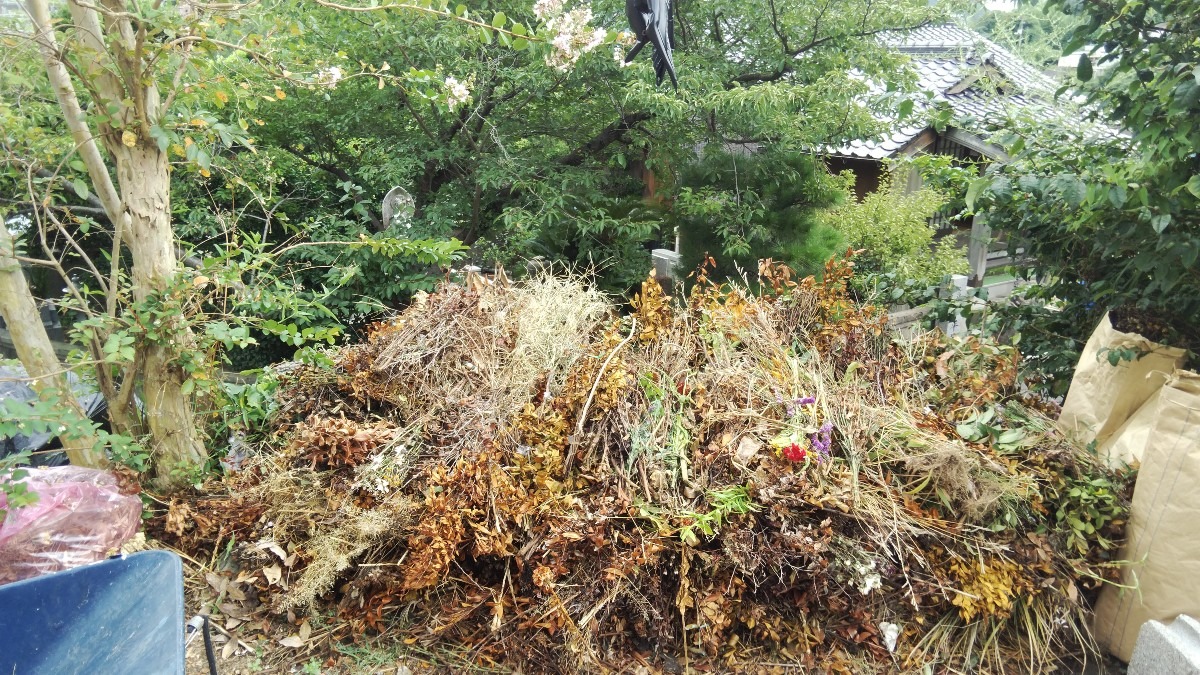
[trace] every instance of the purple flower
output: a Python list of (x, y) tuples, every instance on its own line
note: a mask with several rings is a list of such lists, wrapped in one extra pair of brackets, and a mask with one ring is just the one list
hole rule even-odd
[(833, 426), (830, 422), (826, 421), (817, 431), (809, 435), (811, 449), (817, 454), (818, 461), (828, 460), (831, 455), (831, 437)]
[(794, 399), (784, 400), (777, 390), (776, 393), (776, 402), (784, 406), (788, 417), (794, 417), (797, 413), (797, 407), (806, 406), (815, 404), (816, 398), (812, 396), (807, 396)]

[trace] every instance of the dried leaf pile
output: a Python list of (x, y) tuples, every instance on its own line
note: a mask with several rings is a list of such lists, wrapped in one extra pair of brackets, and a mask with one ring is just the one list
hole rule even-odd
[[(905, 344), (888, 335), (884, 311), (855, 304), (848, 295), (849, 261), (830, 262), (823, 279), (792, 280), (790, 270), (764, 262), (757, 294), (711, 281), (700, 270), (689, 296), (672, 302), (652, 277), (644, 283), (627, 316), (577, 280), (550, 277), (509, 285), (446, 285), (373, 331), (366, 342), (337, 350), (332, 367), (296, 366), (282, 374), (274, 439), (241, 468), (191, 501), (175, 503), (169, 542), (200, 557), (225, 551), (243, 602), (224, 609), (250, 614), (258, 604), (312, 632), (307, 614), (335, 641), (382, 633), (413, 647), (454, 649), (473, 664), (530, 672), (678, 671), (685, 669), (768, 672), (797, 666), (842, 673), (925, 671), (1045, 672), (1063, 657), (1089, 653), (1087, 600), (1105, 576), (1123, 523), (1122, 480), (1058, 436), (1045, 416), (1020, 401), (1016, 351), (974, 339), (953, 342), (933, 334)], [(1108, 512), (1089, 506), (1083, 486), (1107, 485), (1118, 494)]]

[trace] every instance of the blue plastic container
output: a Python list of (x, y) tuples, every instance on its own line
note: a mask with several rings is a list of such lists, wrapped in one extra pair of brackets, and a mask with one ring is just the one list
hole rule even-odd
[(9, 675), (183, 675), (185, 654), (182, 568), (178, 555), (165, 551), (147, 551), (70, 570), (0, 586), (0, 674)]

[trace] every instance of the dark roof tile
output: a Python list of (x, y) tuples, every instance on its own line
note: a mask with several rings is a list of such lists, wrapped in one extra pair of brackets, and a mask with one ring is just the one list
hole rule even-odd
[[(935, 25), (904, 33), (888, 33), (883, 36), (884, 43), (910, 56), (920, 90), (930, 94), (930, 105), (946, 104), (953, 110), (959, 126), (970, 132), (981, 133), (1003, 121), (1007, 114), (1017, 111), (1026, 111), (1042, 118), (1053, 115), (1052, 96), (1057, 86), (1054, 81), (1006, 50), (973, 31), (950, 25)], [(922, 131), (925, 126), (906, 126), (875, 139), (853, 140), (841, 147), (828, 149), (832, 154), (882, 159), (892, 156)], [(978, 70), (991, 66), (1003, 80), (998, 82)], [(957, 86), (966, 83), (965, 88), (957, 93), (948, 93)], [(975, 74), (981, 75), (979, 82), (967, 82)], [(1001, 91), (1006, 84), (1018, 91)]]

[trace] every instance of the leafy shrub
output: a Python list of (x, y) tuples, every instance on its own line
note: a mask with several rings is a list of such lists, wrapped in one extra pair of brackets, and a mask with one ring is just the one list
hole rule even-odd
[(919, 285), (936, 285), (948, 274), (966, 273), (967, 260), (950, 236), (934, 243), (935, 230), (928, 220), (948, 202), (943, 194), (928, 188), (906, 194), (898, 181), (892, 180), (860, 201), (851, 200), (820, 215), (820, 222), (842, 234), (850, 246), (864, 251), (855, 259), (860, 274), (893, 273), (897, 278), (911, 281)]
[(753, 275), (760, 258), (773, 258), (788, 264), (801, 276), (819, 273), (826, 260), (844, 248), (842, 238), (835, 229), (818, 221), (818, 212), (843, 200), (847, 192), (840, 179), (828, 174), (811, 155), (765, 150), (758, 153), (745, 155), (716, 151), (707, 152), (703, 159), (683, 169), (679, 179), (680, 191), (674, 205), (684, 269), (693, 269), (709, 254), (718, 260), (717, 276), (734, 274), (739, 267)]
[(341, 321), (403, 304), (416, 290), (433, 290), (442, 267), (458, 257), (464, 246), (455, 239), (410, 239), (407, 231), (397, 226), (374, 233), (360, 223), (338, 220), (310, 222), (306, 233), (311, 242), (329, 242), (317, 245), (291, 246), (284, 260), (301, 271), (295, 275), (307, 293), (320, 297), (322, 303)]
[[(1045, 362), (1057, 370), (1043, 372), (1059, 391), (1066, 391), (1072, 371), (1061, 367), (1083, 343), (1104, 312), (1111, 310), (1115, 327), (1200, 353), (1200, 277), (1195, 273), (1200, 255), (1200, 177), (1196, 159), (1200, 144), (1200, 86), (1193, 68), (1200, 59), (1200, 25), (1194, 19), (1200, 9), (1198, 0), (1181, 0), (1171, 3), (1092, 3), (1075, 0), (1049, 0), (1047, 7), (1064, 13), (1072, 24), (1063, 50), (1082, 52), (1072, 87), (1089, 105), (1074, 116), (1011, 119), (991, 141), (1003, 147), (1010, 158), (970, 184), (968, 207), (985, 216), (990, 226), (1024, 248), (1039, 281), (1038, 300), (1057, 309), (1051, 323), (1035, 327), (1046, 338), (1037, 350), (1057, 356)], [(1080, 123), (1081, 117), (1101, 123), (1095, 128)]]
[(469, 258), (485, 267), (497, 262), (510, 269), (520, 269), (529, 258), (539, 255), (548, 260), (594, 271), (600, 286), (606, 291), (624, 294), (638, 285), (651, 265), (650, 249), (661, 239), (662, 217), (658, 210), (645, 204), (642, 195), (642, 183), (623, 177), (594, 183), (586, 174), (578, 173), (565, 178), (561, 184), (530, 186), (539, 208), (517, 206), (506, 209), (498, 220), (499, 226), (473, 244)]

